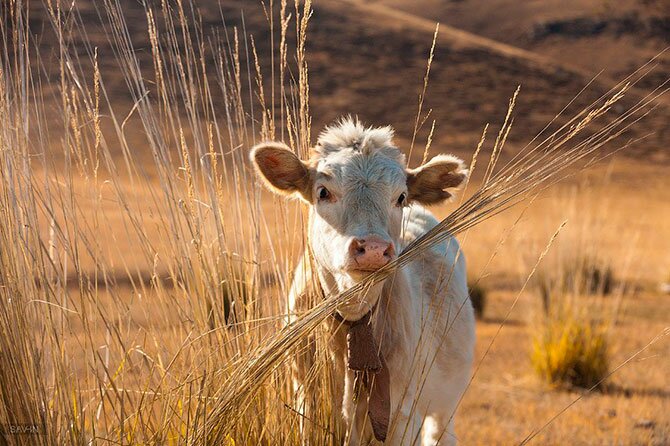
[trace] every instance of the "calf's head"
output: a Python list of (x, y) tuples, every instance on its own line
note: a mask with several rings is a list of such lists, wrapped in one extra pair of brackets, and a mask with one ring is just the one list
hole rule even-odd
[[(365, 128), (357, 120), (345, 119), (326, 129), (321, 134), (309, 160), (303, 161), (285, 144), (273, 142), (263, 143), (252, 148), (251, 157), (256, 170), (269, 188), (279, 194), (298, 197), (310, 206), (309, 221), (309, 247), (317, 264), (322, 285), (329, 292), (345, 290), (394, 259), (401, 248), (400, 241), (403, 222), (403, 208), (414, 202), (429, 205), (441, 202), (452, 196), (453, 189), (462, 184), (468, 174), (461, 160), (449, 155), (439, 155), (416, 169), (407, 169), (404, 156), (392, 141), (393, 132), (391, 128)], [(370, 292), (354, 305), (339, 310), (346, 319), (355, 319), (363, 315), (376, 303), (378, 293)]]

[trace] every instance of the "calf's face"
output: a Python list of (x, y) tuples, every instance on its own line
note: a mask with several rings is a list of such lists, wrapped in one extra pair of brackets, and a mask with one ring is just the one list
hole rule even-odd
[[(331, 147), (327, 150), (315, 150), (315, 155), (307, 162), (300, 160), (291, 149), (280, 143), (262, 143), (253, 148), (251, 157), (257, 171), (271, 190), (281, 194), (297, 196), (310, 206), (309, 229), (309, 247), (322, 275), (341, 291), (350, 287), (372, 272), (392, 261), (399, 254), (404, 207), (413, 201), (429, 205), (443, 201), (452, 195), (448, 190), (460, 186), (468, 174), (461, 161), (455, 157), (440, 155), (416, 169), (406, 169), (404, 157), (398, 149), (391, 145), (362, 150), (355, 143), (348, 147)], [(365, 313), (377, 302), (374, 297), (359, 303), (359, 310), (346, 313)]]

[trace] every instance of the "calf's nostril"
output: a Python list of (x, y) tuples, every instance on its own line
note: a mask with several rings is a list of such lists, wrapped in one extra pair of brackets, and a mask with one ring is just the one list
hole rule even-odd
[(349, 248), (349, 252), (351, 256), (355, 256), (356, 257), (364, 255), (366, 252), (365, 244), (365, 240), (359, 239), (355, 239), (351, 241)]

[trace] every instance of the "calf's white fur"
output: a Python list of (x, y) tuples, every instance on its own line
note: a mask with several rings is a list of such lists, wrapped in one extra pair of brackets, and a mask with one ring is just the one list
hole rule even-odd
[[(375, 239), (389, 242), (388, 261), (414, 240), (436, 225), (437, 221), (423, 206), (443, 202), (466, 179), (467, 171), (460, 160), (450, 155), (439, 155), (417, 169), (407, 169), (404, 155), (393, 143), (392, 128), (366, 128), (356, 120), (346, 118), (323, 131), (308, 161), (301, 161), (290, 148), (280, 143), (262, 143), (253, 148), (251, 157), (257, 171), (271, 190), (281, 194), (298, 197), (309, 205), (308, 249), (296, 271), (289, 299), (292, 314), (307, 306), (306, 298), (315, 282), (327, 294), (342, 292), (363, 279), (370, 271), (358, 269), (349, 248), (353, 240)], [(415, 260), (338, 311), (342, 318), (355, 322), (372, 310), (373, 332), (390, 371), (391, 426), (385, 443), (394, 445), (455, 445), (454, 412), (469, 380), (474, 348), (474, 317), (467, 290), (465, 262), (456, 239), (450, 238), (423, 253)], [(332, 335), (329, 345), (336, 385), (333, 397), (348, 426), (347, 442), (352, 445), (367, 444), (373, 437), (366, 413), (365, 397), (353, 402), (354, 373), (346, 367), (346, 330), (334, 320), (329, 321)], [(301, 376), (310, 365), (310, 357), (296, 360), (296, 391), (304, 390)]]

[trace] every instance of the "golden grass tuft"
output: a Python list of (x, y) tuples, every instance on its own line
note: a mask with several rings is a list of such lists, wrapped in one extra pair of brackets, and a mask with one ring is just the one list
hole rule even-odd
[(531, 361), (534, 369), (541, 378), (551, 385), (583, 388), (588, 389), (600, 387), (609, 372), (609, 355), (607, 327), (592, 321), (585, 317), (579, 317), (570, 312), (549, 316), (543, 327), (537, 331), (532, 342)]

